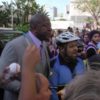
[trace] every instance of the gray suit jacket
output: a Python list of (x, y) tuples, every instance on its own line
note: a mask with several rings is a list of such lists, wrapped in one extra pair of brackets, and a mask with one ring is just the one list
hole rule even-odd
[[(28, 45), (27, 40), (27, 38), (29, 42), (32, 43), (32, 40), (30, 36), (28, 35), (30, 34), (26, 34), (24, 37), (24, 35), (17, 38), (8, 43), (4, 49), (1, 56), (0, 61), (0, 73), (2, 74), (5, 67), (14, 62), (19, 63), (22, 67), (22, 61), (23, 55), (25, 50)], [(4, 100), (18, 100), (18, 94), (20, 87), (20, 81), (16, 80), (13, 81), (3, 86), (4, 90), (5, 88), (5, 93)], [(36, 72), (38, 72), (44, 74), (46, 76), (48, 75), (49, 71), (49, 66), (48, 68), (49, 64), (49, 58), (47, 52), (45, 57), (44, 55), (45, 61), (45, 65), (43, 66), (41, 66), (41, 61), (35, 68)], [(46, 50), (45, 46), (46, 47), (44, 43), (44, 47)], [(34, 57), (33, 61), (35, 59)]]

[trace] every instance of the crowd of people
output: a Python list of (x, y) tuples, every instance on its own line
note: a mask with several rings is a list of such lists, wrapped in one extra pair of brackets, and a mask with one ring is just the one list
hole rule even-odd
[[(5, 47), (2, 52), (0, 59), (0, 87), (5, 90), (4, 91), (4, 95), (3, 100), (91, 100), (99, 100), (100, 98), (99, 94), (100, 92), (100, 85), (99, 87), (100, 79), (100, 71), (99, 73), (100, 65), (100, 32), (97, 30), (89, 30), (91, 31), (85, 30), (79, 31), (78, 27), (74, 31), (70, 26), (66, 31), (60, 30), (58, 32), (55, 37), (55, 32), (51, 30), (51, 26), (50, 19), (46, 15), (38, 13), (32, 16), (29, 22), (29, 31), (21, 36), (7, 43)], [(8, 67), (11, 63), (16, 63), (20, 65), (20, 72), (15, 72), (13, 76), (6, 78), (10, 73)]]

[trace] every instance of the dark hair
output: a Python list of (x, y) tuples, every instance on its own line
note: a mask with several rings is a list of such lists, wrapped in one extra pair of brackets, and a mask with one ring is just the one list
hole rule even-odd
[(88, 58), (88, 64), (90, 69), (96, 70), (100, 70), (100, 54), (95, 54), (97, 55), (93, 55), (93, 56)]
[(72, 27), (68, 27), (67, 30), (68, 31), (73, 33), (73, 28)]
[(89, 37), (90, 41), (95, 34), (99, 34), (100, 36), (100, 32), (96, 30), (93, 30), (89, 32)]
[(57, 30), (58, 35), (62, 33), (63, 31), (59, 29), (58, 28), (58, 32)]
[(64, 96), (64, 100), (100, 100), (100, 71), (97, 71), (91, 70), (86, 72), (82, 75), (78, 76), (67, 86), (66, 85)]
[(58, 41), (56, 41), (57, 46), (63, 46), (67, 44), (68, 43), (62, 43)]
[(49, 20), (48, 16), (44, 14), (40, 13), (36, 13), (38, 14), (33, 15), (30, 20), (29, 22), (30, 26), (30, 30), (37, 27), (38, 25), (43, 23), (45, 20)]

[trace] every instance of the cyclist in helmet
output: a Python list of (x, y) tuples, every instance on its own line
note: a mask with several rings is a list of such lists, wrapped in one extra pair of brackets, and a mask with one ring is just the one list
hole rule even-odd
[(77, 44), (77, 40), (79, 40), (79, 37), (78, 37), (72, 33), (68, 32), (64, 32), (66, 33), (62, 33), (56, 37), (56, 41), (59, 51), (59, 53), (56, 57), (51, 60), (51, 71), (52, 69), (51, 73), (52, 72), (49, 78), (52, 94), (51, 96), (51, 100), (61, 100), (60, 96), (56, 94), (59, 92), (58, 91), (62, 90), (65, 86), (66, 84), (70, 83), (70, 82), (76, 75), (83, 74), (85, 70), (83, 61), (79, 58), (77, 57), (78, 49)]

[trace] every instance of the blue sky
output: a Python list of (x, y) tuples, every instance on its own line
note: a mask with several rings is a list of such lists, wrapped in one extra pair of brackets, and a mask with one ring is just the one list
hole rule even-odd
[(70, 0), (37, 0), (35, 1), (41, 5), (53, 6), (57, 7), (59, 12), (64, 12), (65, 9), (67, 4), (69, 4)]
[[(41, 5), (46, 5), (46, 6), (50, 6), (51, 7), (54, 6), (58, 8), (58, 10), (60, 13), (63, 13), (66, 7), (67, 4), (69, 4), (70, 0), (36, 0), (37, 3)], [(2, 1), (7, 1), (10, 2), (11, 0), (0, 0), (0, 4)], [(12, 1), (13, 1), (13, 0)]]

